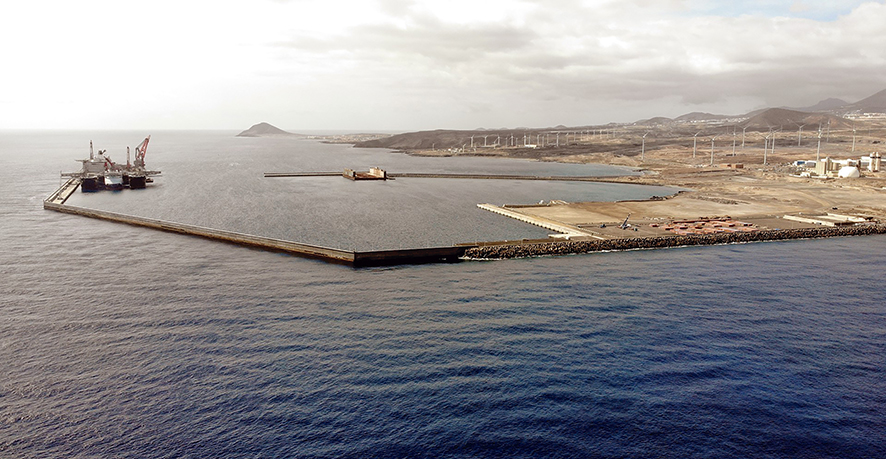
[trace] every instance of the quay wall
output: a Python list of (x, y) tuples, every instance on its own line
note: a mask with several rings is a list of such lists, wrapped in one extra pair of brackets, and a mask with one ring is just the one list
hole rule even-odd
[(393, 265), (408, 264), (435, 263), (450, 263), (459, 262), (464, 255), (466, 250), (474, 246), (452, 246), (450, 247), (422, 248), (410, 249), (386, 250), (362, 252), (355, 252), (353, 263), (354, 267), (363, 267)]
[[(603, 176), (545, 176), (523, 175), (481, 174), (457, 173), (414, 173), (410, 172), (396, 173), (387, 172), (387, 178), (432, 178), (455, 179), (510, 180), (566, 181), (584, 181), (603, 182), (610, 181), (615, 177)], [(342, 176), (343, 172), (265, 172), (263, 177), (268, 178), (303, 177), (319, 177)]]
[(388, 173), (388, 177), (399, 178), (439, 178), (462, 179), (501, 180), (527, 180), (550, 181), (604, 181), (604, 179), (612, 177), (600, 176), (545, 176), (523, 175), (482, 174), (458, 173)]
[(604, 251), (615, 251), (707, 245), (801, 239), (880, 234), (886, 234), (886, 225), (879, 224), (845, 227), (826, 227), (799, 229), (763, 230), (752, 232), (721, 233), (706, 235), (669, 236), (573, 241), (562, 241), (531, 244), (508, 244), (472, 247), (465, 251), (464, 257), (470, 259), (501, 259), (553, 255), (577, 254)]
[(65, 205), (44, 201), (44, 208), (50, 210), (138, 226), (142, 226), (169, 232), (191, 235), (269, 250), (284, 252), (302, 256), (349, 264), (353, 264), (355, 257), (353, 252), (319, 246), (304, 244), (288, 241), (221, 230), (154, 219)]
[(182, 234), (196, 236), (251, 247), (353, 266), (360, 267), (459, 261), (470, 246), (461, 246), (355, 252), (271, 238), (154, 219), (60, 204), (46, 199), (43, 205), (45, 209), (66, 213)]
[(339, 171), (340, 172), (301, 172), (289, 173), (267, 172), (263, 174), (265, 178), (295, 177), (324, 177), (341, 176), (343, 172)]

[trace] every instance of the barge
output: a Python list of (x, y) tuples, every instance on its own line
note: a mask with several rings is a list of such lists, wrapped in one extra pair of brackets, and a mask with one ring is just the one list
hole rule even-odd
[(104, 190), (121, 190), (125, 188), (136, 189), (145, 189), (148, 183), (152, 183), (154, 176), (160, 175), (160, 171), (146, 169), (144, 160), (150, 138), (149, 135), (136, 148), (135, 160), (130, 163), (130, 151), (128, 147), (126, 164), (115, 163), (106, 152), (106, 150), (100, 150), (96, 155), (90, 140), (90, 154), (88, 159), (81, 159), (82, 166), (80, 171), (63, 173), (62, 177), (79, 178), (81, 192), (94, 192)]
[(356, 181), (359, 180), (388, 180), (388, 176), (386, 171), (377, 167), (371, 167), (368, 171), (364, 172), (351, 169), (345, 169), (342, 175), (346, 178)]

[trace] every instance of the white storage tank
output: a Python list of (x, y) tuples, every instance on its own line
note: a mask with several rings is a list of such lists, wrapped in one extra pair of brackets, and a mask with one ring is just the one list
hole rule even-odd
[(859, 169), (855, 166), (843, 166), (839, 171), (838, 176), (841, 178), (856, 178), (860, 177)]

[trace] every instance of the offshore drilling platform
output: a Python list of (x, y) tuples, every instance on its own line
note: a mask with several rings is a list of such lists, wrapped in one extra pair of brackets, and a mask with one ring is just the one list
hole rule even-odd
[(115, 163), (106, 152), (106, 150), (101, 150), (95, 155), (92, 142), (90, 140), (90, 154), (88, 159), (77, 160), (82, 163), (81, 171), (62, 173), (61, 176), (70, 178), (71, 185), (78, 184), (83, 192), (91, 192), (105, 190), (122, 190), (123, 188), (138, 189), (146, 188), (147, 184), (153, 182), (152, 176), (158, 176), (161, 172), (147, 169), (144, 161), (150, 137), (149, 135), (137, 146), (134, 161), (130, 162), (130, 151), (128, 146), (126, 164)]

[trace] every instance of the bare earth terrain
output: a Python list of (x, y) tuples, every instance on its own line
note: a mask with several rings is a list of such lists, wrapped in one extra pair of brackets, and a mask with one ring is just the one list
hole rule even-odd
[[(605, 181), (678, 187), (685, 190), (674, 197), (640, 202), (588, 202), (557, 204), (507, 206), (514, 212), (572, 227), (596, 238), (609, 238), (668, 235), (661, 227), (675, 221), (728, 217), (750, 223), (761, 229), (814, 227), (816, 223), (783, 219), (785, 215), (812, 217), (833, 214), (863, 217), (871, 221), (886, 221), (886, 173), (861, 170), (862, 177), (849, 179), (802, 178), (795, 176), (805, 170), (791, 165), (795, 160), (856, 159), (880, 151), (881, 139), (886, 139), (886, 125), (881, 121), (853, 122), (833, 118), (827, 134), (816, 125), (803, 131), (799, 129), (800, 123), (787, 120), (778, 129), (728, 125), (652, 126), (622, 126), (617, 129), (579, 129), (570, 131), (498, 132), (432, 131), (401, 139), (412, 145), (434, 144), (436, 148), (402, 148), (411, 155), (474, 155), (528, 158), (545, 161), (610, 164), (630, 167), (645, 172), (642, 176), (612, 178)], [(533, 148), (522, 145), (525, 138), (540, 140)], [(630, 228), (619, 228), (627, 216)], [(472, 135), (474, 148), (468, 146)], [(451, 147), (439, 148), (447, 142)]]

